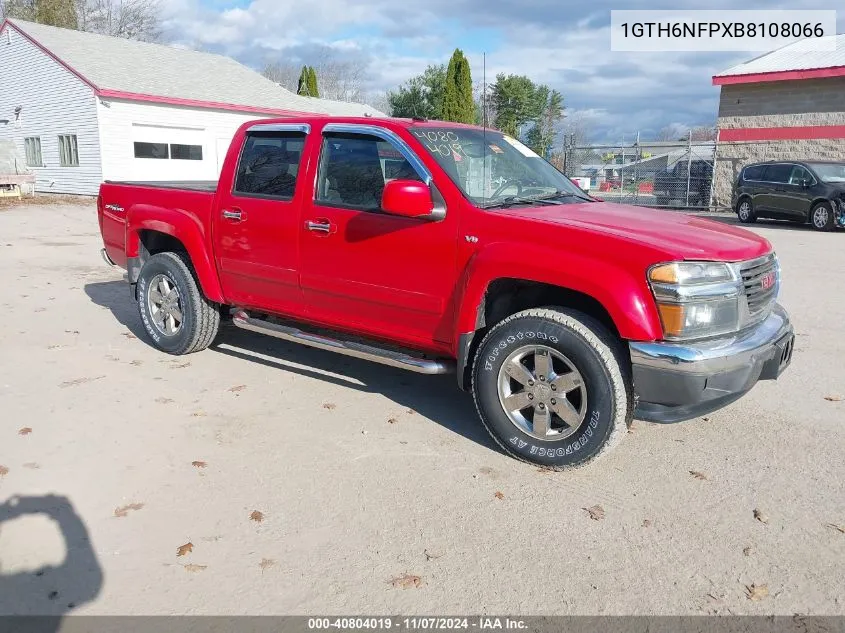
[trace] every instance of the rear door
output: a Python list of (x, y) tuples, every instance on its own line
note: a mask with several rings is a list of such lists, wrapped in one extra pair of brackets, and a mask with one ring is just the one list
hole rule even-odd
[(301, 279), (309, 316), (322, 323), (383, 337), (411, 345), (429, 346), (436, 341), (449, 342), (451, 298), (455, 282), (457, 247), (457, 213), (447, 211), (440, 220), (401, 217), (384, 213), (381, 209), (381, 195), (386, 181), (395, 178), (419, 180), (432, 183), (432, 175), (406, 142), (392, 131), (374, 125), (330, 124), (324, 128), (315, 196), (301, 227)]
[(771, 217), (780, 218), (786, 216), (785, 205), (786, 188), (794, 165), (786, 163), (775, 163), (767, 165), (764, 171), (761, 191), (757, 198), (759, 201), (754, 206)]
[(298, 176), (306, 170), (302, 162), (304, 143), (310, 128), (303, 124), (257, 124), (247, 131), (234, 175), (222, 178), (217, 197), (214, 237), (216, 262), (225, 297), (233, 304), (281, 313), (296, 314), (302, 310), (298, 255), (299, 217), (303, 197), (309, 189)]

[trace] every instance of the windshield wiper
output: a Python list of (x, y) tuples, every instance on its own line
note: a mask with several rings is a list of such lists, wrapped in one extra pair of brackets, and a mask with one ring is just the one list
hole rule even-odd
[(550, 200), (562, 198), (574, 197), (582, 200), (589, 201), (593, 201), (591, 198), (584, 195), (573, 192), (558, 190), (557, 192), (538, 198), (541, 200)]
[(497, 202), (487, 204), (481, 207), (484, 209), (503, 208), (512, 206), (516, 204), (530, 204), (539, 203), (549, 205), (557, 205), (557, 203), (551, 201), (550, 197), (531, 197), (509, 196)]

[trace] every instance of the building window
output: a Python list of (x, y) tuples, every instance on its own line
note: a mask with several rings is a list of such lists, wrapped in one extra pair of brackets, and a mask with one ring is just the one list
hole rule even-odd
[(202, 145), (170, 144), (170, 155), (172, 159), (181, 160), (203, 160)]
[(134, 142), (134, 154), (135, 158), (165, 159), (169, 159), (168, 146), (166, 143)]
[(60, 135), (58, 139), (60, 162), (61, 167), (74, 167), (79, 166), (78, 148), (76, 135)]
[(25, 145), (26, 165), (32, 167), (43, 167), (40, 137), (29, 137), (24, 139)]

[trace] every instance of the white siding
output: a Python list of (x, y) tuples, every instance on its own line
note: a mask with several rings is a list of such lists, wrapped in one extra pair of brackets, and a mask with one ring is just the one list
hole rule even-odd
[[(11, 119), (8, 124), (0, 124), (0, 138), (13, 139), (21, 156), (25, 156), (24, 137), (40, 137), (43, 167), (29, 169), (36, 173), (36, 191), (43, 192), (96, 195), (101, 178), (101, 165), (95, 96), (91, 88), (60, 64), (7, 25), (0, 36), (0, 119)], [(79, 159), (79, 167), (60, 167), (58, 135), (75, 134), (77, 138)], [(15, 121), (14, 109), (22, 106), (19, 121)]]
[[(219, 169), (234, 133), (242, 123), (264, 117), (254, 114), (111, 99), (97, 105), (101, 142), (104, 180), (211, 180), (219, 178)], [(202, 145), (202, 161), (166, 159), (134, 158), (134, 145), (135, 141)]]

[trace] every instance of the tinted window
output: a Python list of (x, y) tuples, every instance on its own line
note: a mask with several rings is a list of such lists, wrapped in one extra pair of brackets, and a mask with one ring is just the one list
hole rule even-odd
[(172, 159), (189, 160), (202, 160), (202, 145), (170, 144), (170, 154)]
[(752, 166), (746, 167), (743, 173), (743, 180), (762, 180), (763, 173), (765, 168), (766, 167), (758, 165), (756, 166)]
[(800, 185), (804, 181), (812, 182), (812, 177), (808, 171), (804, 167), (796, 165), (792, 169), (790, 174), (789, 183), (795, 185)]
[(234, 193), (244, 195), (290, 198), (293, 196), (306, 134), (299, 132), (262, 132), (247, 135), (239, 162)]
[(138, 158), (169, 159), (168, 145), (165, 143), (134, 142), (134, 156)]
[(793, 165), (789, 164), (775, 164), (766, 166), (763, 180), (776, 183), (788, 183), (790, 177)]
[(324, 137), (317, 200), (324, 203), (373, 210), (379, 209), (385, 183), (394, 179), (422, 180), (418, 174), (399, 151), (390, 143), (375, 136), (356, 134), (331, 134)]

